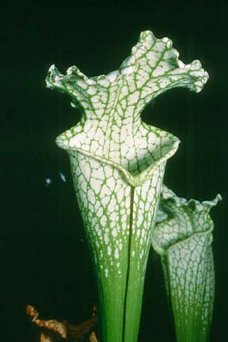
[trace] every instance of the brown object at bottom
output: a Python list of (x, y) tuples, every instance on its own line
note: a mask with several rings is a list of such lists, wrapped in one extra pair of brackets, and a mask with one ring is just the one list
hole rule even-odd
[(26, 310), (27, 314), (31, 320), (36, 326), (40, 328), (40, 333), (39, 342), (58, 342), (62, 341), (79, 342), (99, 342), (94, 331), (97, 323), (97, 317), (95, 313), (96, 309), (94, 307), (93, 316), (91, 319), (84, 322), (78, 325), (72, 325), (67, 323), (66, 321), (60, 322), (56, 320), (43, 320), (39, 319), (39, 314), (37, 310), (31, 305), (27, 305)]

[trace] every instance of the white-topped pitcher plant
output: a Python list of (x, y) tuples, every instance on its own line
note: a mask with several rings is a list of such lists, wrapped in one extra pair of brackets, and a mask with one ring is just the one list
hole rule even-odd
[(212, 233), (214, 225), (210, 215), (210, 211), (222, 197), (218, 194), (214, 200), (201, 202), (192, 199), (188, 201), (186, 199), (177, 197), (173, 192), (163, 185), (161, 192), (161, 197), (152, 236), (152, 245), (154, 249), (161, 257), (167, 292), (172, 309), (175, 324), (176, 336), (177, 342), (204, 342), (209, 340), (209, 336), (213, 310), (215, 285), (214, 265), (212, 247)]
[(99, 293), (101, 333), (101, 342), (136, 342), (138, 334), (145, 272), (159, 200), (160, 192), (167, 160), (176, 152), (180, 140), (171, 134), (142, 122), (140, 115), (146, 105), (159, 94), (175, 87), (186, 87), (198, 93), (208, 79), (208, 74), (201, 67), (200, 62), (196, 60), (186, 65), (178, 59), (178, 52), (172, 48), (172, 42), (168, 38), (156, 39), (150, 30), (141, 33), (138, 43), (133, 47), (130, 57), (123, 62), (118, 70), (105, 75), (88, 78), (75, 66), (70, 67), (63, 76), (54, 65), (50, 67), (47, 79), (47, 87), (65, 92), (71, 96), (72, 105), (80, 109), (81, 113), (80, 121), (73, 127), (60, 135), (57, 139), (57, 144), (68, 152), (70, 159), (77, 200), (81, 211), (96, 273)]

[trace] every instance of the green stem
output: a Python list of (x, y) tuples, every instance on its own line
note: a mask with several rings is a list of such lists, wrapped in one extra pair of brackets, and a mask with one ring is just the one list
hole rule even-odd
[(122, 341), (124, 342), (128, 339), (124, 336), (128, 336), (128, 332), (126, 328), (127, 318), (127, 306), (129, 298), (129, 289), (130, 269), (131, 264), (130, 262), (131, 258), (132, 246), (132, 237), (133, 219), (134, 199), (134, 187), (131, 187), (130, 202), (130, 213), (129, 232), (129, 241), (128, 252), (128, 256), (127, 265), (128, 263), (127, 269), (126, 284), (124, 302), (124, 309), (123, 326)]

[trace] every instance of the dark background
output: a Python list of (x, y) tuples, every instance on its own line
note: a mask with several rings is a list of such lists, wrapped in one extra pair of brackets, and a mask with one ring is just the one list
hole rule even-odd
[[(189, 63), (195, 58), (200, 59), (210, 78), (202, 93), (196, 94), (184, 89), (176, 89), (162, 95), (151, 105), (144, 110), (143, 117), (149, 123), (169, 131), (178, 136), (182, 142), (178, 152), (168, 163), (165, 179), (167, 185), (179, 195), (202, 200), (211, 199), (218, 193), (222, 193), (223, 201), (211, 212), (215, 222), (214, 239), (214, 251), (216, 270), (216, 298), (211, 342), (227, 341), (228, 274), (227, 265), (228, 260), (227, 207), (228, 188), (227, 183), (228, 166), (227, 157), (228, 148), (227, 89), (227, 1), (188, 1), (116, 1), (112, 3), (107, 1), (44, 1), (0, 1), (0, 21), (1, 155), (1, 192), (0, 265), (0, 341), (33, 341), (32, 331), (25, 314), (25, 304), (34, 304), (45, 318), (66, 319), (74, 324), (90, 317), (92, 306), (97, 300), (95, 283), (84, 239), (83, 227), (74, 194), (67, 155), (55, 145), (55, 137), (61, 132), (75, 124), (79, 119), (79, 113), (70, 106), (67, 96), (46, 89), (45, 82), (48, 67), (54, 62), (63, 73), (73, 63), (89, 76), (107, 73), (118, 68), (123, 59), (129, 55), (131, 47), (135, 44), (141, 31), (151, 29), (157, 37), (169, 36), (184, 62)], [(151, 253), (146, 280), (139, 342), (151, 341), (174, 341), (173, 329), (168, 313), (161, 270), (158, 257)], [(59, 172), (65, 174), (66, 182), (62, 182)], [(46, 184), (46, 178), (51, 178), (51, 185)]]

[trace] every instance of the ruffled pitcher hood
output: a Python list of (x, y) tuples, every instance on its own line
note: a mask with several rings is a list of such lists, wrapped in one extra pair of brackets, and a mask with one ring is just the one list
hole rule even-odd
[(179, 139), (167, 132), (142, 122), (140, 115), (147, 104), (153, 99), (165, 91), (177, 87), (186, 87), (195, 92), (200, 92), (208, 78), (207, 72), (203, 70), (198, 59), (187, 65), (180, 61), (178, 52), (172, 48), (172, 42), (169, 38), (156, 39), (151, 31), (141, 32), (138, 43), (133, 47), (130, 56), (124, 60), (119, 69), (108, 74), (89, 78), (82, 73), (75, 65), (67, 69), (66, 75), (61, 74), (54, 65), (50, 67), (46, 81), (48, 87), (70, 94), (72, 107), (79, 107), (83, 115), (77, 125), (58, 136), (57, 143), (60, 147), (69, 151), (77, 151), (120, 169), (128, 182), (133, 186), (141, 185), (151, 176), (153, 169), (173, 155), (178, 147)]

